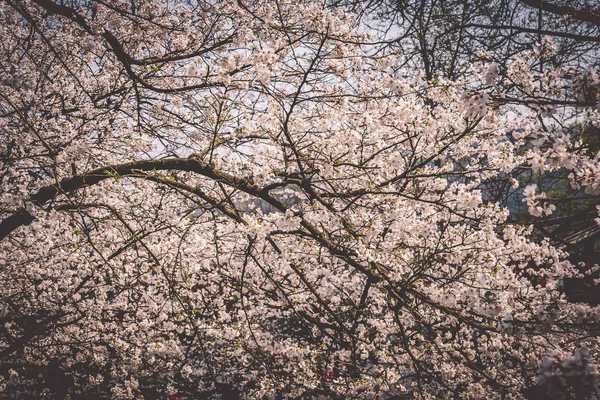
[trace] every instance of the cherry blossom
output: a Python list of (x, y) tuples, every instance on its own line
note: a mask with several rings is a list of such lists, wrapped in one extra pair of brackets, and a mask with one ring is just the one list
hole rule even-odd
[(547, 41), (507, 64), (474, 65), (471, 74), (455, 81), (431, 80), (403, 71), (402, 54), (374, 51), (376, 39), (361, 27), (356, 15), (317, 2), (157, 1), (70, 3), (34, 0), (1, 3), (0, 114), (0, 281), (0, 365), (11, 367), (0, 378), (0, 388), (19, 397), (49, 383), (31, 371), (57, 364), (55, 371), (74, 381), (68, 389), (77, 394), (99, 393), (114, 398), (222, 398), (331, 397), (362, 398), (412, 392), (423, 398), (518, 398), (550, 371), (582, 371), (586, 377), (598, 368), (600, 309), (569, 302), (559, 288), (561, 278), (579, 275), (564, 249), (533, 233), (533, 223), (514, 223), (512, 210), (490, 196), (493, 185), (506, 182), (522, 195), (532, 217), (547, 217), (557, 210), (551, 198), (533, 181), (542, 175), (567, 171), (587, 195), (598, 194), (598, 160), (558, 125), (549, 130), (546, 100), (579, 96), (579, 85), (597, 85), (592, 72), (569, 87), (559, 67), (543, 76), (532, 65), (553, 52)]

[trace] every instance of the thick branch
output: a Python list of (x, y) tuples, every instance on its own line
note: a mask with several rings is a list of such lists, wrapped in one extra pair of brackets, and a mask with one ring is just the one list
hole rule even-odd
[(575, 19), (582, 21), (591, 23), (600, 26), (600, 15), (594, 14), (589, 11), (580, 10), (567, 6), (563, 6), (557, 5), (541, 0), (520, 0), (520, 2), (531, 7), (537, 8), (541, 8), (543, 11), (547, 11), (554, 14), (568, 16)]
[[(234, 177), (219, 171), (195, 158), (174, 158), (160, 160), (144, 160), (99, 168), (86, 173), (61, 180), (59, 185), (50, 185), (42, 188), (27, 200), (33, 204), (40, 207), (60, 194), (66, 194), (71, 193), (81, 188), (94, 185), (116, 176), (134, 176), (141, 171), (147, 171), (176, 170), (197, 173), (211, 179), (230, 185), (250, 194), (263, 199), (280, 209), (285, 209), (284, 205), (246, 179)], [(0, 241), (19, 227), (30, 224), (35, 218), (24, 208), (22, 208), (0, 222)]]

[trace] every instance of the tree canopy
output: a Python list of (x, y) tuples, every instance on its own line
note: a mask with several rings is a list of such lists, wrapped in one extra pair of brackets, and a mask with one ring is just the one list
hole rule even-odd
[[(592, 6), (532, 1), (506, 2), (496, 11), (480, 3), (411, 1), (366, 3), (294, 1), (103, 0), (99, 1), (3, 0), (0, 4), (0, 300), (0, 393), (8, 398), (134, 398), (297, 399), (328, 398), (521, 399), (531, 388), (563, 398), (599, 396), (600, 307), (568, 302), (559, 285), (563, 278), (583, 275), (546, 223), (563, 203), (578, 199), (594, 209), (600, 190), (600, 163), (594, 139), (599, 127), (600, 72), (592, 60), (597, 53), (600, 12)], [(528, 12), (539, 17), (537, 26), (515, 26)], [(561, 180), (560, 196), (552, 196), (548, 181)]]

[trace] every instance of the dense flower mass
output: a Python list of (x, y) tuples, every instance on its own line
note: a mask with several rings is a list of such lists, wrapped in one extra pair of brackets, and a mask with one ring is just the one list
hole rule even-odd
[[(570, 73), (563, 67), (541, 71), (532, 66), (554, 50), (548, 40), (504, 66), (489, 60), (473, 65), (468, 76), (451, 81), (406, 74), (401, 53), (374, 51), (376, 41), (359, 26), (355, 15), (317, 2), (155, 1), (56, 2), (52, 0), (0, 1), (0, 174), (0, 366), (9, 372), (0, 375), (0, 390), (18, 397), (41, 393), (50, 381), (34, 371), (50, 364), (70, 378), (70, 394), (102, 393), (108, 398), (251, 398), (386, 398), (411, 391), (421, 398), (522, 399), (524, 389), (546, 382), (567, 387), (580, 375), (597, 391), (600, 308), (567, 302), (558, 285), (562, 278), (579, 275), (561, 247), (533, 235), (531, 223), (513, 223), (510, 210), (488, 194), (495, 183), (507, 182), (521, 195), (531, 216), (543, 218), (557, 210), (551, 198), (534, 183), (519, 185), (518, 178), (568, 171), (568, 189), (596, 196), (600, 190), (599, 159), (559, 127), (542, 98), (568, 99), (586, 96), (598, 86), (597, 71)], [(598, 109), (574, 102), (562, 111), (585, 109), (588, 123), (598, 125)]]

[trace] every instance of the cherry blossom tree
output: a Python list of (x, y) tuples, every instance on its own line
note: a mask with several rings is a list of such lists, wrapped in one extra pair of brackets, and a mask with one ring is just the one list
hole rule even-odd
[[(535, 63), (553, 51), (546, 41), (503, 67), (487, 59), (471, 67), (472, 74), (453, 81), (408, 74), (402, 54), (379, 49), (354, 14), (316, 2), (93, 1), (5, 0), (0, 7), (0, 141), (2, 198), (0, 208), (0, 385), (4, 393), (20, 398), (49, 390), (54, 398), (95, 395), (100, 398), (370, 398), (387, 398), (411, 392), (416, 398), (523, 398), (524, 390), (539, 383), (588, 396), (598, 392), (600, 309), (580, 304), (568, 304), (558, 288), (559, 278), (579, 274), (561, 249), (532, 235), (533, 226), (511, 223), (509, 211), (487, 194), (491, 182), (513, 179), (511, 173), (524, 168), (542, 171), (570, 169), (572, 186), (596, 196), (599, 185), (597, 157), (559, 130), (559, 121), (568, 122), (571, 109), (596, 124), (595, 71), (535, 68)], [(532, 217), (544, 217), (556, 210), (552, 200), (532, 184), (521, 189)], [(49, 364), (65, 383), (56, 389), (49, 384)], [(544, 98), (565, 107), (560, 119)], [(570, 101), (585, 92), (587, 101)]]

